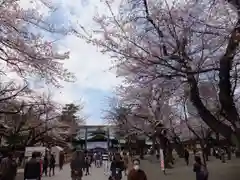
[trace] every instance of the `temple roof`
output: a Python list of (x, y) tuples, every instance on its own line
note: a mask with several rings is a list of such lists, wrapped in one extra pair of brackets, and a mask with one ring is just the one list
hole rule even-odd
[[(97, 134), (89, 134), (91, 135), (87, 135), (87, 140), (98, 139), (107, 139), (108, 137), (107, 135)], [(85, 140), (85, 135), (81, 136), (78, 136), (75, 138)], [(113, 136), (109, 136), (109, 140), (110, 139), (117, 139)]]

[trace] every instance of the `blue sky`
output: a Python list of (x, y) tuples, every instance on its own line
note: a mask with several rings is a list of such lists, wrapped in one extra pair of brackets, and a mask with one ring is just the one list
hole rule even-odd
[(104, 123), (104, 121), (102, 122), (101, 120), (99, 121), (104, 115), (104, 110), (106, 110), (107, 106), (108, 98), (106, 97), (113, 96), (115, 95), (110, 91), (104, 91), (96, 89), (92, 89), (88, 88), (90, 89), (86, 89), (81, 93), (84, 98), (87, 99), (87, 103), (85, 100), (86, 105), (85, 109), (86, 115), (90, 115), (88, 123), (91, 124), (99, 123)]
[[(109, 70), (111, 66), (111, 60), (108, 56), (101, 53), (93, 46), (85, 42), (85, 41), (74, 36), (61, 37), (61, 39), (56, 44), (58, 49), (63, 52), (66, 51), (70, 51), (70, 58), (65, 63), (65, 67), (75, 74), (77, 78), (77, 81), (73, 83), (69, 83), (63, 82), (64, 88), (51, 90), (54, 97), (54, 100), (63, 104), (66, 103), (77, 102), (81, 99), (83, 100), (85, 107), (84, 111), (88, 117), (87, 124), (102, 124), (103, 110), (108, 107), (107, 97), (115, 95), (113, 93), (115, 86), (119, 84), (120, 80), (116, 78), (116, 74), (113, 70)], [(96, 11), (101, 12), (106, 12), (105, 7), (99, 0), (53, 0), (54, 5), (57, 6), (57, 10), (53, 12), (49, 12), (48, 9), (38, 5), (34, 5), (37, 7), (39, 13), (43, 14), (47, 20), (56, 26), (59, 27), (74, 25), (78, 23), (87, 28), (91, 29), (95, 27), (94, 23), (92, 19)], [(30, 2), (23, 0), (22, 6), (28, 8), (34, 6)], [(53, 39), (60, 36), (50, 36), (46, 34), (47, 38)], [(45, 91), (48, 88), (44, 87)]]

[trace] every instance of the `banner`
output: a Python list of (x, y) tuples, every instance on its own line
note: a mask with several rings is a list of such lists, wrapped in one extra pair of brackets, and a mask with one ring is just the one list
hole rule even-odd
[(87, 142), (87, 149), (89, 149), (102, 148), (107, 149), (108, 147), (108, 142)]
[(164, 158), (164, 156), (163, 149), (160, 149), (160, 162), (161, 170), (164, 171), (165, 171)]

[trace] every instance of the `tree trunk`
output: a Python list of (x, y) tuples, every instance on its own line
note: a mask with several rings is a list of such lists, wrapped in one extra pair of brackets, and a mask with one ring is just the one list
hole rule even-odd
[(201, 99), (200, 96), (198, 87), (197, 82), (194, 76), (190, 75), (188, 77), (188, 82), (190, 86), (190, 99), (193, 104), (197, 110), (198, 113), (202, 120), (215, 132), (219, 133), (227, 139), (232, 141), (232, 137), (234, 134), (233, 130), (227, 125), (217, 120), (211, 112), (206, 108)]
[(175, 145), (175, 149), (179, 157), (182, 158), (184, 157), (184, 146), (181, 141), (179, 137), (174, 137), (173, 140)]
[(204, 149), (204, 145), (201, 144), (202, 156), (203, 162), (206, 167), (207, 163), (206, 154)]
[(232, 32), (225, 53), (220, 60), (219, 82), (219, 90), (220, 88), (219, 95), (219, 100), (221, 104), (222, 110), (226, 118), (232, 125), (235, 131), (235, 140), (238, 141), (234, 143), (237, 145), (238, 150), (240, 150), (240, 120), (239, 116), (234, 100), (234, 91), (232, 88), (231, 79), (231, 75), (230, 73), (232, 69), (232, 66), (233, 60), (236, 54), (236, 52), (239, 46), (239, 42), (240, 38), (239, 39), (240, 26), (239, 28), (240, 23), (240, 19), (239, 19), (235, 26), (235, 27)]

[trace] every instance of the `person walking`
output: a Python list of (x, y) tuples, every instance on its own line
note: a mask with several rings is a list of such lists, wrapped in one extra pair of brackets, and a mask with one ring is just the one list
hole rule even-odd
[(104, 172), (105, 175), (109, 174), (108, 173), (108, 167), (109, 169), (108, 165), (109, 167), (108, 163), (109, 157), (108, 159), (108, 154), (107, 153), (103, 153), (102, 156), (102, 160)]
[(96, 158), (96, 167), (99, 168), (101, 167), (101, 158), (100, 153), (97, 153)]
[(55, 167), (56, 161), (54, 155), (55, 154), (51, 154), (49, 164), (49, 178), (51, 176), (51, 172), (54, 177), (55, 174)]
[(206, 167), (202, 162), (200, 157), (199, 156), (195, 156), (195, 162), (193, 168), (193, 170), (196, 174), (196, 180), (208, 180), (208, 174), (209, 174), (207, 169)]
[(22, 166), (23, 158), (24, 160), (24, 153), (21, 153), (19, 157), (19, 162), (18, 166)]
[(88, 175), (90, 175), (89, 169), (91, 165), (91, 160), (89, 155), (87, 154), (86, 153), (85, 162), (85, 173), (86, 177)]
[(59, 157), (59, 167), (61, 171), (63, 168), (65, 156), (64, 157), (64, 153), (65, 152), (61, 151)]
[(110, 179), (119, 180), (123, 179), (122, 178), (122, 172), (124, 169), (124, 164), (122, 160), (121, 162), (121, 158), (120, 154), (116, 153), (118, 154), (115, 154), (114, 158), (110, 166), (111, 176), (110, 174)]
[(103, 163), (102, 156), (102, 152), (99, 153), (100, 159), (100, 167), (102, 167)]
[(185, 147), (184, 154), (184, 158), (187, 165), (188, 167), (189, 163), (189, 152)]
[(38, 160), (40, 164), (40, 173), (42, 177), (43, 174), (43, 161), (42, 156), (41, 154)]
[(124, 169), (125, 177), (127, 175), (127, 171), (129, 162), (129, 158), (127, 154), (125, 153), (127, 152), (123, 152), (123, 159), (124, 165)]
[(95, 152), (94, 151), (93, 158), (95, 166), (96, 168), (97, 166), (97, 159), (96, 161), (97, 157), (97, 153)]
[(82, 152), (76, 151), (73, 157), (73, 158), (70, 163), (71, 172), (71, 176), (72, 180), (81, 180), (83, 175), (83, 168), (85, 167), (84, 156)]
[(26, 164), (24, 170), (24, 180), (40, 180), (41, 178), (41, 166), (39, 161), (37, 161), (37, 157), (35, 152), (32, 153), (32, 157)]
[(135, 159), (134, 161), (133, 159), (133, 166), (131, 170), (129, 172), (127, 178), (129, 180), (147, 180), (147, 177), (145, 173), (141, 168), (140, 170), (140, 161), (139, 159)]
[(45, 154), (43, 161), (43, 175), (44, 173), (46, 177), (48, 175), (47, 172), (48, 174), (49, 160), (47, 154)]
[(7, 157), (2, 159), (0, 166), (0, 179), (3, 180), (14, 180), (16, 176), (17, 172), (17, 164), (15, 160), (13, 158), (13, 153), (11, 152), (9, 152)]

